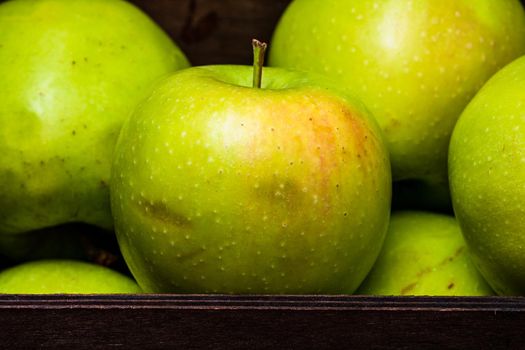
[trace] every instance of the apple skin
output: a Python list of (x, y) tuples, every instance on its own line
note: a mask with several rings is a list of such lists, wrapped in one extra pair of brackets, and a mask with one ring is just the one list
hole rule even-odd
[(437, 187), (446, 186), (448, 143), (455, 123), (464, 108), (484, 82), (501, 67), (525, 53), (525, 14), (519, 0), (417, 0), (322, 0), (295, 0), (290, 5), (279, 22), (271, 42), (269, 65), (321, 73), (331, 77), (362, 100), (376, 118), (383, 130), (390, 153), (394, 180), (421, 180)]
[(452, 216), (418, 211), (402, 211), (392, 213), (390, 224), (382, 250), (372, 270), (358, 290), (356, 294), (377, 295), (417, 295), (440, 296), (480, 296), (495, 295), (492, 290), (471, 261), (467, 248), (457, 221)]
[(111, 198), (117, 236), (123, 255), (139, 285), (147, 292), (267, 294), (352, 293), (365, 277), (379, 253), (388, 224), (391, 195), (391, 175), (388, 154), (377, 125), (360, 103), (332, 87), (323, 87), (323, 79), (282, 69), (268, 68), (264, 70), (262, 90), (251, 88), (252, 68), (240, 66), (210, 66), (193, 68), (176, 73), (157, 87), (126, 123), (118, 141), (112, 175)]
[(462, 114), (452, 136), (450, 147), (449, 165), (451, 192), (454, 209), (466, 241), (473, 255), (475, 263), (489, 283), (498, 294), (511, 295), (525, 295), (525, 58), (520, 58), (497, 73), (479, 92)]
[(142, 292), (136, 283), (130, 278), (108, 268), (93, 264), (71, 260), (39, 260), (18, 265), (5, 270), (0, 273), (0, 294), (133, 294)]
[(188, 65), (187, 60), (166, 34), (138, 9), (126, 2), (117, 0), (16, 0), (1, 3), (0, 11), (0, 233), (18, 233), (48, 227), (67, 222), (86, 222), (109, 229), (112, 225), (108, 187), (113, 149), (123, 122), (153, 83), (162, 76)]

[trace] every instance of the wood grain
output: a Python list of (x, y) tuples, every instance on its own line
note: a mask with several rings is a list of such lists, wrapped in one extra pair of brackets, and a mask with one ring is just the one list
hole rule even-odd
[(151, 16), (178, 44), (194, 65), (213, 64), (251, 64), (252, 56), (251, 39), (255, 38), (265, 41), (269, 41), (277, 22), (290, 0), (262, 0), (256, 1), (220, 0), (133, 0), (133, 2)]
[(0, 296), (1, 339), (5, 348), (63, 347), (79, 349), (109, 348), (114, 347), (124, 348), (237, 349), (308, 349), (341, 348), (364, 349), (523, 349), (523, 330), (525, 326), (525, 298), (457, 298), (322, 296), (205, 296), (145, 295), (141, 296), (24, 296)]

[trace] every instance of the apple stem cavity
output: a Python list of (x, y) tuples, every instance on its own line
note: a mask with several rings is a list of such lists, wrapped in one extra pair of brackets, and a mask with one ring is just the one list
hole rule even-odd
[(256, 39), (252, 39), (252, 44), (254, 57), (254, 61), (253, 66), (254, 66), (253, 73), (253, 88), (261, 88), (262, 78), (262, 74), (267, 44)]

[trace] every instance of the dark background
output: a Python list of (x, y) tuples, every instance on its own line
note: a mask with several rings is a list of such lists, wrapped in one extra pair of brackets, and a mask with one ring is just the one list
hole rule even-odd
[(252, 56), (251, 39), (255, 38), (265, 41), (269, 41), (277, 22), (290, 0), (131, 0), (150, 15), (162, 27), (170, 34), (185, 53), (193, 65), (216, 64), (251, 64)]

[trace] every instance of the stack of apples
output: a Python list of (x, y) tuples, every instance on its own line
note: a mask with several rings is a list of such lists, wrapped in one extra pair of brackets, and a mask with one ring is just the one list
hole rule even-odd
[[(293, 0), (279, 22), (270, 43), (268, 67), (263, 67), (266, 44), (253, 40), (254, 66), (219, 65), (192, 67), (182, 52), (154, 22), (132, 5), (122, 0), (11, 0), (0, 4), (0, 252), (11, 266), (0, 273), (0, 293), (196, 293), (426, 295), (525, 295), (525, 58), (525, 12), (518, 0), (351, 0)], [(95, 248), (96, 236), (111, 240), (114, 231), (118, 242), (117, 253)], [(116, 270), (109, 267), (121, 253), (126, 265)]]

